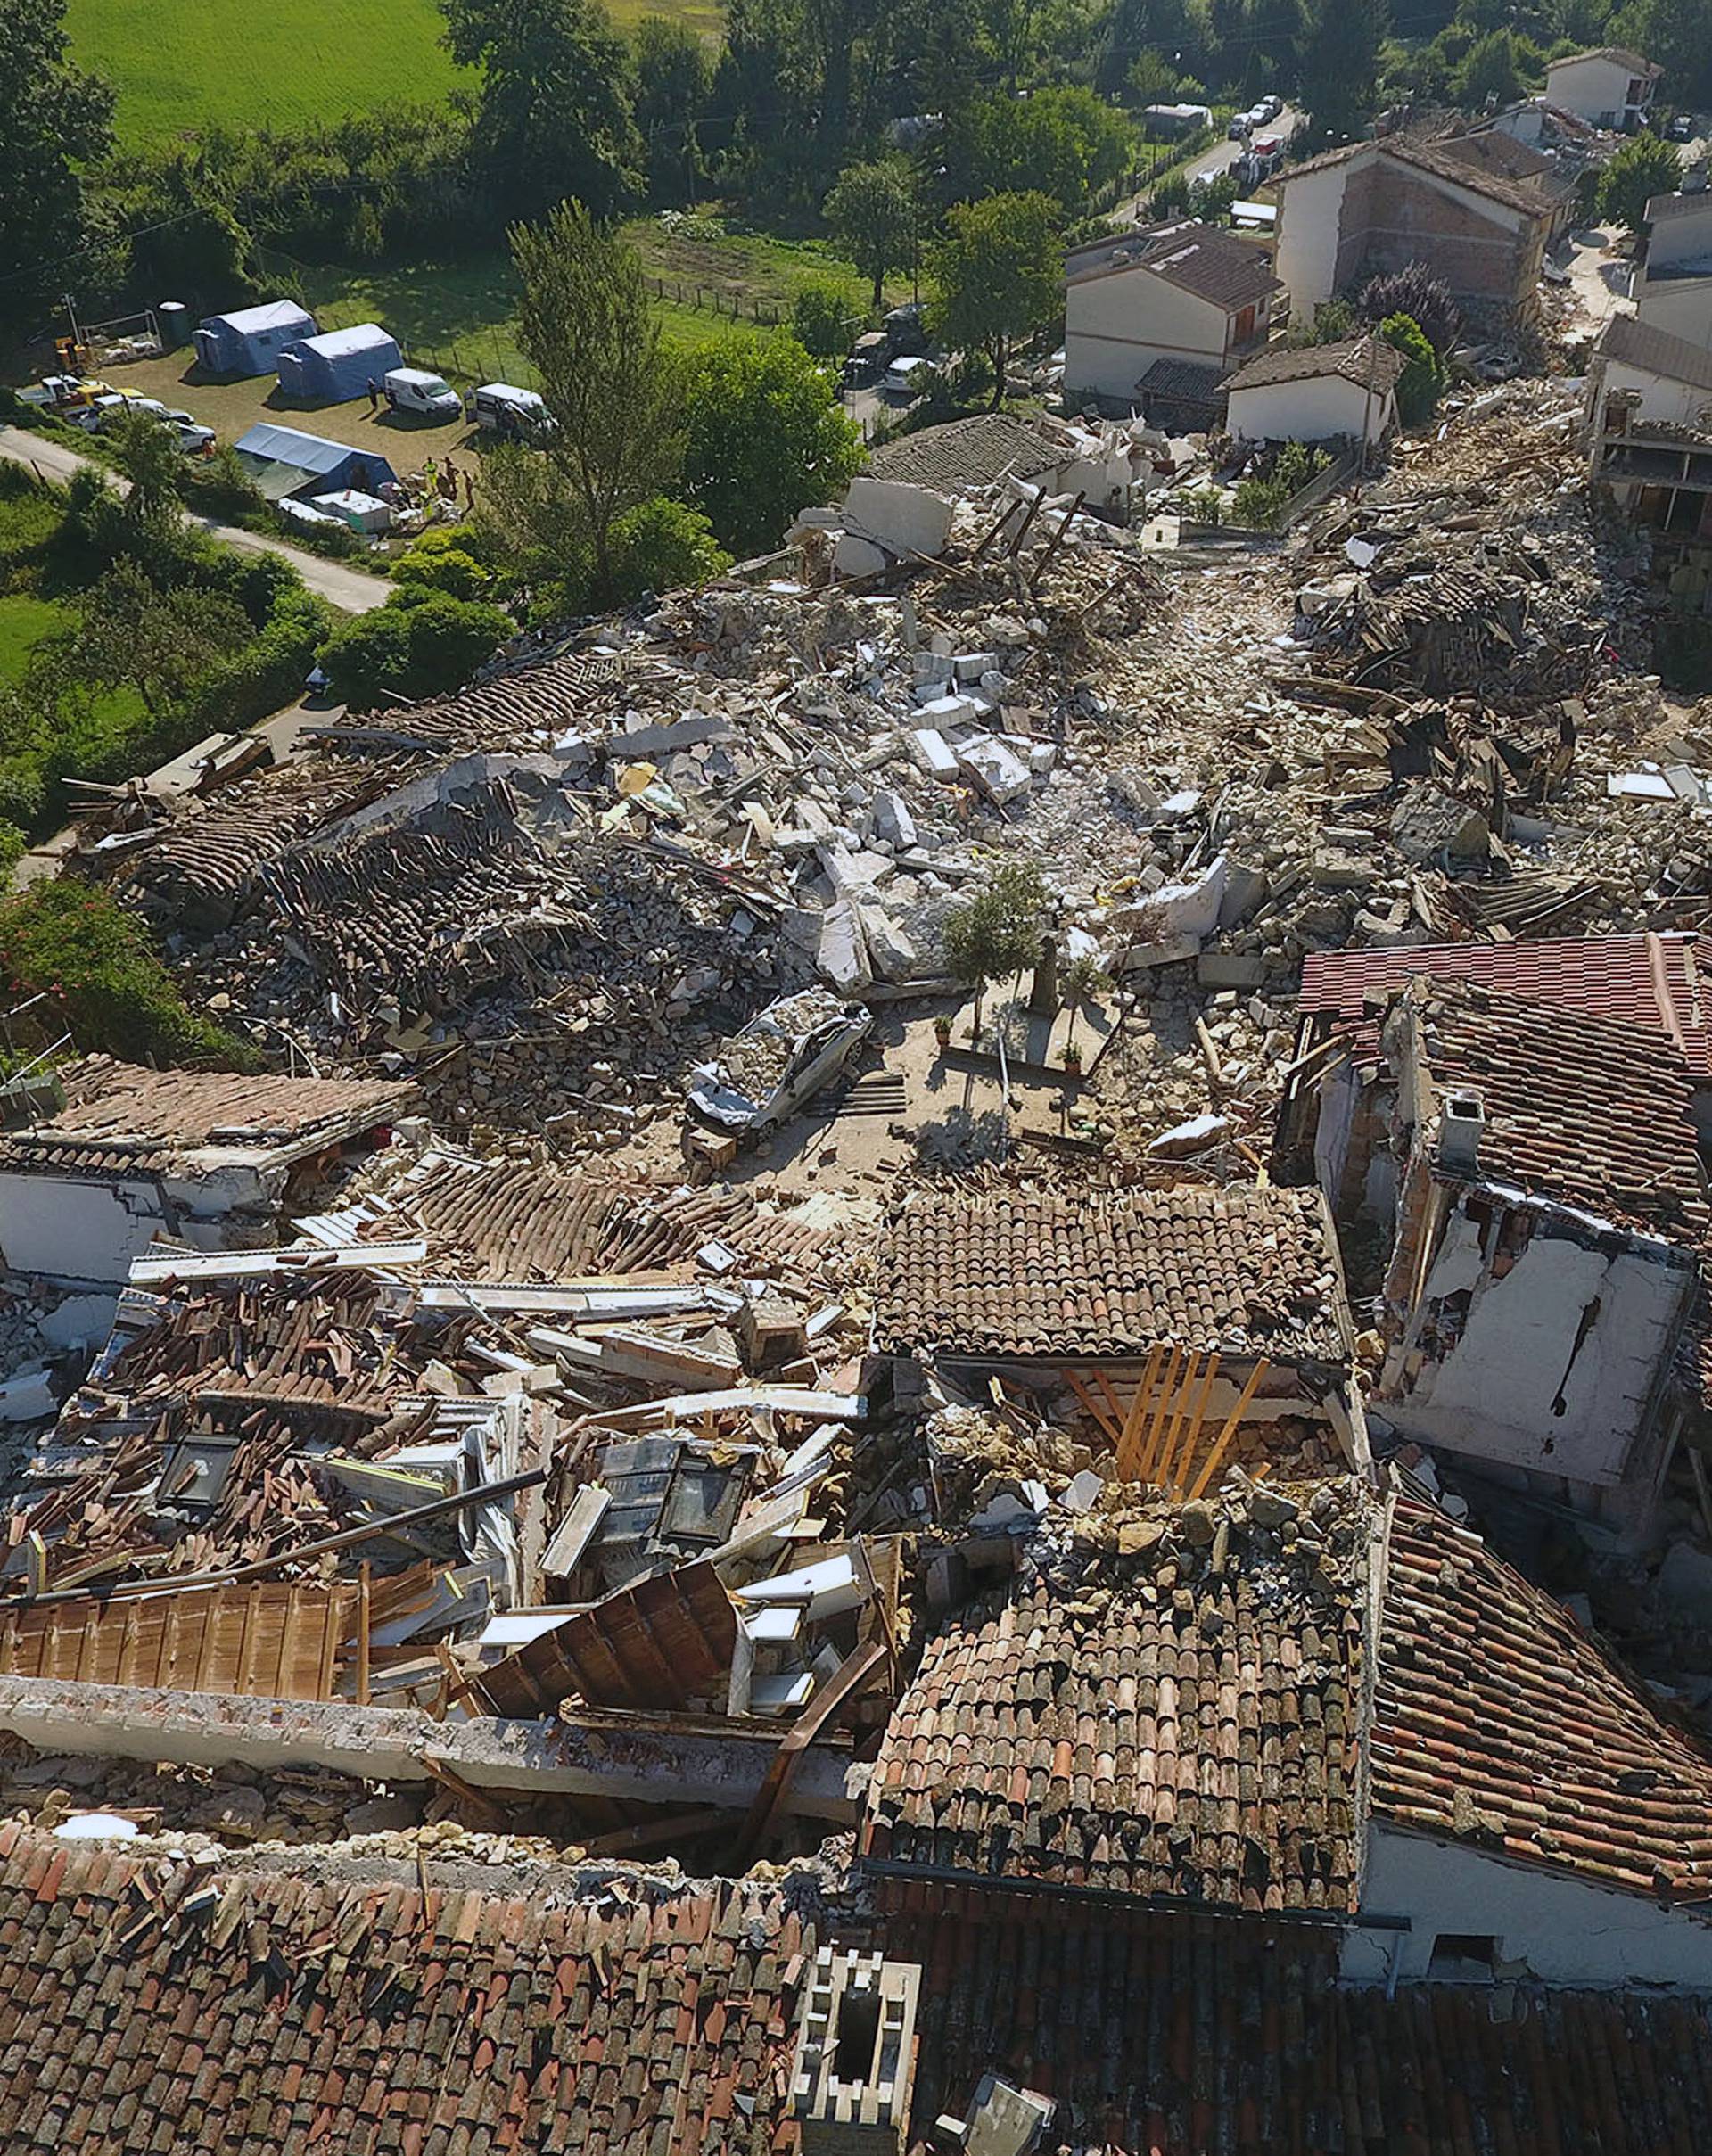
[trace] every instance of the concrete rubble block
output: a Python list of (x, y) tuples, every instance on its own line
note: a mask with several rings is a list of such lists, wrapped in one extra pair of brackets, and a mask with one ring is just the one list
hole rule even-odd
[(933, 490), (901, 481), (889, 481), (863, 475), (852, 480), (843, 508), (846, 531), (858, 533), (896, 555), (935, 558), (942, 553), (950, 536), (953, 514), (952, 500)]
[(871, 807), (876, 835), (898, 850), (907, 851), (917, 846), (918, 835), (915, 819), (906, 802), (892, 788), (880, 788), (874, 796)]
[(1148, 1150), (1150, 1156), (1165, 1159), (1185, 1157), (1199, 1153), (1230, 1134), (1231, 1127), (1229, 1118), (1209, 1112), (1195, 1117), (1161, 1134), (1150, 1142)]
[(819, 848), (819, 859), (838, 900), (857, 901), (867, 898), (882, 881), (893, 873), (894, 862), (886, 855), (868, 850), (852, 851), (844, 845), (829, 843)]
[(1269, 968), (1264, 955), (1236, 952), (1203, 951), (1198, 960), (1197, 976), (1199, 985), (1213, 989), (1240, 989), (1259, 987), (1264, 981)]
[(959, 728), (976, 724), (982, 714), (982, 700), (968, 695), (946, 695), (931, 696), (918, 703), (915, 715), (918, 722), (947, 733)]
[(994, 736), (982, 734), (957, 745), (958, 764), (990, 800), (1000, 806), (1027, 793), (1032, 783), (1028, 768), (1005, 744)]
[(734, 731), (730, 719), (722, 713), (690, 712), (678, 720), (641, 728), (608, 736), (605, 744), (609, 758), (627, 761), (659, 758), (681, 750), (728, 738)]
[(913, 728), (908, 736), (907, 745), (911, 761), (924, 774), (943, 783), (954, 779), (958, 772), (957, 758), (944, 735), (934, 727)]
[(1246, 919), (1263, 902), (1269, 893), (1269, 879), (1264, 871), (1239, 860), (1232, 860), (1227, 861), (1225, 890), (1220, 904), (1216, 926), (1221, 931), (1235, 926)]
[(896, 984), (915, 977), (920, 967), (919, 952), (907, 932), (881, 908), (862, 904), (856, 909), (872, 972), (883, 983)]
[(1491, 830), (1483, 815), (1425, 780), (1412, 786), (1391, 816), (1390, 837), (1405, 860), (1417, 867), (1436, 860), (1483, 862), (1489, 855)]
[(817, 965), (821, 976), (837, 993), (848, 997), (858, 995), (873, 984), (874, 977), (859, 908), (849, 900), (839, 900), (822, 915)]
[(832, 566), (841, 575), (862, 577), (881, 573), (889, 566), (890, 558), (881, 547), (860, 534), (846, 530), (839, 537), (833, 549)]
[(980, 683), (985, 676), (1000, 671), (997, 654), (988, 652), (958, 656), (951, 662), (954, 677), (959, 684)]

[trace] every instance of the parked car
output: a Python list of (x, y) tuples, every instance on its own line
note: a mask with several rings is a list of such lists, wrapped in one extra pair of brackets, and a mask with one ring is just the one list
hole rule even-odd
[(1239, 112), (1231, 118), (1227, 129), (1227, 138), (1235, 141), (1245, 141), (1251, 129), (1251, 122), (1248, 113)]
[(931, 363), (925, 356), (911, 356), (895, 359), (887, 368), (882, 379), (881, 389), (886, 396), (910, 399), (921, 394), (926, 385), (926, 377), (931, 370)]
[(844, 1003), (825, 988), (815, 986), (778, 1000), (722, 1044), (713, 1060), (691, 1071), (687, 1101), (693, 1115), (729, 1135), (764, 1140), (850, 1066), (874, 1029), (873, 1015), (862, 1005)]
[(478, 386), (466, 399), (465, 407), (467, 416), (479, 426), (510, 437), (526, 439), (539, 432), (550, 423), (543, 399), (536, 392), (501, 382)]
[(440, 423), (462, 416), (463, 402), (457, 392), (438, 374), (409, 367), (390, 369), (383, 378), (383, 388), (389, 407)]
[(1279, 118), (1284, 109), (1283, 100), (1275, 94), (1269, 94), (1260, 101), (1258, 107), (1263, 123), (1268, 123)]
[(927, 349), (928, 338), (924, 309), (919, 302), (912, 301), (888, 309), (883, 320), (887, 358), (893, 359), (924, 354)]
[(1685, 144), (1695, 140), (1698, 126), (1691, 114), (1681, 114), (1671, 119), (1667, 131), (1667, 137), (1671, 143)]
[(857, 340), (845, 363), (843, 378), (845, 386), (853, 389), (867, 388), (878, 380), (891, 356), (887, 339), (882, 331), (868, 332)]

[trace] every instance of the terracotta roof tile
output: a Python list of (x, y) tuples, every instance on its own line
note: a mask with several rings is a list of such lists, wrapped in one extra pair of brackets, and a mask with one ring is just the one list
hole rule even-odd
[[(592, 2156), (657, 2156), (694, 2146), (712, 2156), (795, 2143), (782, 2094), (814, 1933), (777, 1889), (735, 1885), (668, 1889), (657, 1906), (605, 1892), (597, 1902), (487, 1893), (247, 1870), (216, 1874), (218, 1905), (200, 1915), (178, 1909), (190, 1875), (185, 1867), (49, 1843), (11, 1825), (0, 1830), (0, 2098), (7, 2156), (113, 2156), (113, 2151), (276, 2156), (282, 2152), (588, 2151)], [(161, 1887), (163, 1915), (128, 1945), (123, 1935), (143, 1909), (132, 1880)]]
[(928, 1642), (918, 1674), (893, 1716), (873, 1773), (862, 1847), (868, 1858), (888, 1864), (1262, 1912), (1346, 1912), (1355, 1905), (1360, 1829), (1356, 1790), (1362, 1655), (1360, 1589), (1310, 1586), (1299, 1568), (1247, 1556), (1244, 1535), (1232, 1530), (1222, 1568), (1181, 1559), (1169, 1537), (1143, 1556), (1109, 1559), (1072, 1585), (1023, 1580), (1001, 1602), (961, 1613)]
[(1665, 1899), (1703, 1899), (1712, 1893), (1712, 1755), (1661, 1717), (1655, 1705), (1562, 1608), (1496, 1557), (1478, 1536), (1428, 1504), (1400, 1499), (1389, 1538), (1370, 1767), (1373, 1812), (1403, 1826), (1461, 1838), (1509, 1857), (1571, 1871), (1606, 1884)]
[(1366, 336), (1325, 345), (1296, 348), (1280, 347), (1256, 356), (1230, 378), (1226, 387), (1232, 393), (1285, 383), (1335, 376), (1380, 394), (1393, 388), (1403, 369), (1403, 354), (1379, 338)]
[(1198, 1349), (1340, 1363), (1347, 1359), (1347, 1319), (1329, 1216), (1317, 1191), (1242, 1186), (1222, 1189), (1188, 1186), (1096, 1198), (1017, 1189), (980, 1197), (926, 1195), (908, 1199), (887, 1221), (877, 1258), (874, 1342), (877, 1352), (938, 1351), (975, 1355), (1068, 1357), (1135, 1354), (1165, 1339)]

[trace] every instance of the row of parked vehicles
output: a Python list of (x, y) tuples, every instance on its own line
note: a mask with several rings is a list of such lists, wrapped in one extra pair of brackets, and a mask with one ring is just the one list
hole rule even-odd
[(1226, 131), (1230, 140), (1247, 141), (1259, 128), (1268, 126), (1280, 116), (1284, 109), (1283, 99), (1270, 94), (1252, 107), (1232, 117)]
[(160, 400), (112, 387), (103, 380), (59, 374), (43, 378), (49, 407), (63, 419), (90, 433), (100, 432), (123, 414), (148, 416), (173, 429), (180, 449), (190, 455), (204, 454), (216, 441), (215, 431), (197, 421), (189, 411), (167, 406)]

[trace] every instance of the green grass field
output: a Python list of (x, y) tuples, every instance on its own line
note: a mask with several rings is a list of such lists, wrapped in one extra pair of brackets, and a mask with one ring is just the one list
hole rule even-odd
[(0, 687), (21, 680), (34, 647), (51, 634), (69, 626), (73, 619), (70, 610), (61, 603), (24, 593), (0, 596)]
[[(215, 123), (278, 129), (308, 120), (326, 121), (379, 106), (442, 99), (462, 76), (439, 44), (441, 23), (435, 0), (292, 0), (260, 9), (243, 0), (69, 0), (68, 25), (77, 59), (110, 78), (119, 92), (118, 127), (124, 142), (145, 142)], [(723, 20), (717, 0), (616, 0), (609, 10), (622, 27), (650, 12), (677, 13), (711, 40)]]

